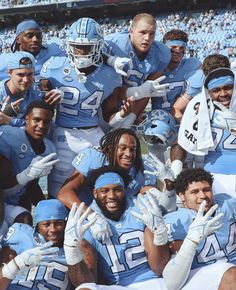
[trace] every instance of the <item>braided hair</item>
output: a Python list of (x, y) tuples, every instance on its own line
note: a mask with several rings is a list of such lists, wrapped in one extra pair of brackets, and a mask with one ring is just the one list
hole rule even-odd
[(135, 133), (132, 129), (120, 128), (115, 130), (107, 132), (100, 140), (100, 150), (105, 154), (108, 159), (110, 165), (115, 166), (117, 166), (116, 154), (119, 141), (122, 136), (122, 135), (126, 134), (134, 137), (136, 141), (137, 147), (136, 152), (136, 156), (134, 161), (134, 165), (137, 171), (143, 171), (144, 170), (143, 165), (141, 151), (141, 147), (140, 142)]

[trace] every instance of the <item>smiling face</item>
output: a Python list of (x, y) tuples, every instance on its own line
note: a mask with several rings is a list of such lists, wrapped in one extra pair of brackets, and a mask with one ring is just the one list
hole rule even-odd
[(130, 39), (138, 57), (145, 57), (153, 42), (155, 37), (156, 27), (156, 25), (145, 19), (140, 19), (135, 25), (135, 26), (130, 29)]
[(119, 184), (109, 184), (107, 185), (102, 187), (95, 190), (94, 191), (94, 196), (95, 198), (97, 203), (105, 216), (113, 220), (119, 220), (119, 219), (123, 212), (125, 207), (125, 192), (123, 187)]
[(19, 50), (21, 51), (25, 51), (29, 52), (35, 56), (38, 54), (42, 46), (42, 32), (36, 29), (30, 29), (23, 32), (18, 36), (16, 40), (19, 46)]
[(43, 221), (38, 223), (37, 231), (44, 237), (46, 241), (52, 241), (54, 245), (55, 246), (62, 247), (63, 243), (65, 226), (65, 221), (63, 220), (46, 220), (48, 221)]
[(20, 95), (23, 94), (30, 88), (34, 81), (34, 69), (32, 68), (22, 68), (20, 69), (8, 70), (8, 73), (10, 77), (10, 79), (7, 83), (7, 85), (12, 94)]
[(132, 166), (136, 157), (137, 143), (134, 137), (128, 134), (123, 134), (121, 137), (117, 146), (116, 157), (116, 161), (117, 165), (124, 169), (129, 170)]
[(25, 130), (29, 136), (36, 140), (41, 140), (45, 137), (48, 132), (53, 116), (52, 112), (48, 110), (40, 108), (33, 108), (33, 110), (27, 115), (26, 116), (26, 123)]
[(233, 90), (234, 86), (230, 84), (222, 86), (209, 90), (208, 91), (210, 96), (213, 101), (217, 101), (219, 102), (227, 108), (229, 108), (231, 99), (232, 98)]
[(176, 46), (171, 45), (173, 46), (167, 46), (170, 48), (171, 52), (171, 62), (176, 63), (180, 63), (180, 62), (182, 59), (185, 53), (185, 48), (184, 46), (180, 46), (174, 45)]
[(213, 195), (212, 188), (207, 181), (196, 181), (198, 182), (193, 182), (189, 184), (185, 192), (180, 192), (179, 195), (180, 198), (183, 203), (185, 208), (192, 209), (198, 211), (199, 207), (203, 200), (206, 200), (206, 204), (205, 211), (208, 211), (212, 204)]

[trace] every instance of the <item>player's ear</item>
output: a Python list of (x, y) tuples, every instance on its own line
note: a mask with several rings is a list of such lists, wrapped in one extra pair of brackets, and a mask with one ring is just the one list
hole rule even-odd
[(185, 201), (185, 193), (183, 192), (179, 192), (179, 196), (182, 202), (184, 203)]
[(93, 189), (93, 193), (95, 200), (97, 197), (97, 190)]

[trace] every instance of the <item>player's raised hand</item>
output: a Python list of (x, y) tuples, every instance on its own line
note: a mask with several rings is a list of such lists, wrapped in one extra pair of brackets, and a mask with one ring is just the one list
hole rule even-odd
[(164, 245), (167, 243), (168, 239), (167, 230), (162, 214), (162, 212), (157, 196), (149, 192), (144, 195), (139, 194), (137, 200), (134, 200), (136, 207), (140, 210), (141, 214), (138, 213), (134, 211), (131, 211), (131, 214), (144, 223), (154, 234), (154, 239), (153, 241), (155, 245)]
[(22, 185), (26, 185), (29, 182), (35, 179), (37, 179), (41, 177), (46, 176), (50, 173), (53, 167), (59, 160), (54, 158), (58, 155), (56, 153), (52, 153), (44, 157), (38, 156), (32, 159), (31, 163), (30, 164), (25, 170), (20, 173), (19, 172), (16, 176), (17, 182)]
[(213, 206), (204, 214), (205, 210), (206, 203), (205, 199), (201, 204), (194, 220), (190, 226), (187, 234), (187, 238), (192, 241), (198, 244), (201, 240), (206, 238), (213, 233), (219, 229), (223, 226), (223, 224), (221, 220), (223, 216), (223, 213), (220, 213), (211, 218), (211, 217), (215, 212), (218, 207), (217, 203)]
[(112, 233), (109, 224), (105, 218), (101, 215), (95, 212), (94, 212), (88, 216), (88, 220), (90, 221), (94, 219), (95, 219), (95, 222), (91, 225), (91, 229), (90, 227), (93, 237), (93, 238), (98, 240), (103, 241), (108, 238), (112, 236)]
[(123, 70), (125, 65), (129, 65), (127, 66), (131, 67), (132, 61), (132, 59), (124, 57), (110, 56), (109, 56), (107, 60), (107, 64), (113, 67), (117, 73), (123, 76), (127, 76), (127, 73)]
[(166, 78), (165, 76), (161, 76), (155, 80), (147, 80), (141, 85), (137, 87), (132, 87), (128, 88), (126, 92), (126, 96), (133, 96), (134, 100), (138, 100), (147, 97), (152, 97), (165, 96), (169, 89), (169, 83), (164, 84), (160, 84), (160, 82)]
[(59, 250), (57, 247), (50, 247), (54, 244), (50, 241), (38, 247), (33, 248), (25, 251), (18, 255), (12, 260), (3, 267), (2, 270), (3, 277), (5, 277), (12, 280), (18, 273), (20, 271), (25, 268), (30, 268), (41, 265), (47, 266), (50, 265), (50, 261), (57, 257), (57, 254)]
[(147, 166), (147, 167), (151, 169), (150, 171), (148, 170), (144, 170), (145, 175), (146, 174), (149, 174), (157, 176), (161, 181), (168, 180), (174, 181), (174, 174), (170, 168), (170, 167), (165, 164), (158, 159), (159, 158), (152, 153), (150, 151), (144, 158), (144, 162)]
[(73, 265), (83, 260), (82, 255), (80, 251), (79, 245), (83, 238), (84, 234), (85, 231), (95, 222), (95, 218), (91, 219), (89, 222), (85, 223), (84, 222), (87, 217), (88, 217), (90, 210), (88, 207), (84, 213), (83, 214), (84, 205), (86, 205), (82, 202), (78, 208), (77, 203), (73, 203), (72, 207), (69, 214), (65, 230), (64, 245), (66, 260), (69, 265)]

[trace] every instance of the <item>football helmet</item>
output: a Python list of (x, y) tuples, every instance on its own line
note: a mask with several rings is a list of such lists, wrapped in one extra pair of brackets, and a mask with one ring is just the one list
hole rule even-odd
[(81, 18), (73, 24), (70, 28), (68, 33), (66, 42), (67, 46), (67, 52), (69, 57), (71, 61), (78, 70), (84, 68), (94, 65), (98, 66), (101, 65), (101, 52), (104, 42), (102, 30), (99, 24), (94, 20), (90, 18)]
[(147, 144), (151, 145), (160, 144), (158, 145), (168, 146), (172, 144), (173, 142), (177, 137), (177, 124), (174, 118), (169, 112), (160, 109), (157, 109), (147, 112), (143, 115), (143, 122), (136, 127), (136, 130), (141, 133), (144, 139)]

